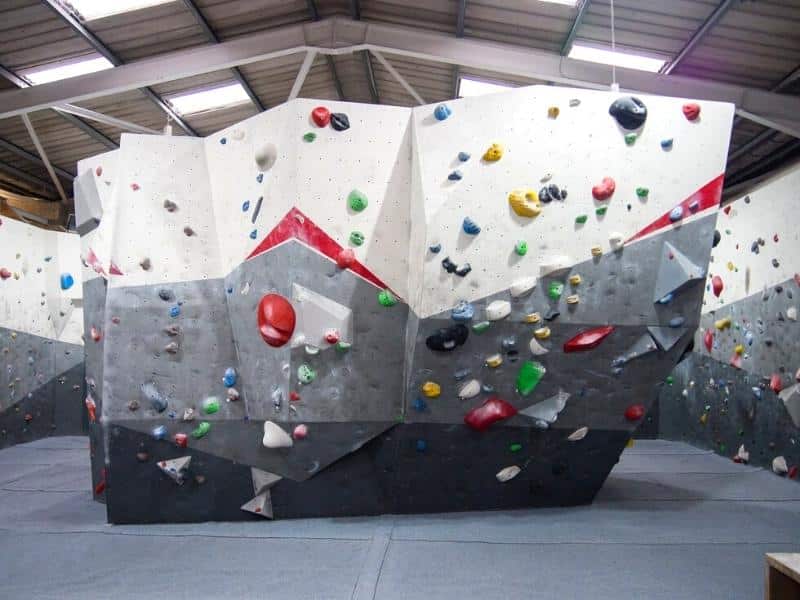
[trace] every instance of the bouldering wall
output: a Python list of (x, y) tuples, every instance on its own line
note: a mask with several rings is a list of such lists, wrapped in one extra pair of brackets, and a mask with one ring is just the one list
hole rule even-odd
[(661, 435), (666, 438), (683, 440), (728, 456), (739, 462), (747, 462), (773, 469), (776, 474), (796, 478), (800, 457), (800, 347), (797, 342), (800, 331), (797, 321), (800, 298), (800, 236), (790, 216), (795, 211), (800, 183), (800, 168), (794, 167), (773, 178), (748, 194), (725, 206), (719, 216), (716, 238), (707, 279), (700, 328), (695, 335), (693, 350), (675, 368), (672, 385), (664, 388), (661, 394)]
[(98, 471), (112, 523), (368, 514), (576, 504), (591, 501), (674, 365), (697, 327), (721, 188), (733, 106), (539, 86), (444, 105), (402, 108), (295, 99), (202, 140), (124, 135), (119, 150), (78, 165), (87, 212), (103, 211), (102, 219), (80, 219), (88, 282), (99, 279), (85, 324), (104, 332), (86, 369), (101, 416), (105, 471)]
[(85, 431), (85, 412), (83, 400), (83, 328), (78, 235), (48, 231), (10, 219), (3, 219), (0, 223), (0, 352), (3, 356), (0, 381), (0, 448), (53, 435), (76, 435)]

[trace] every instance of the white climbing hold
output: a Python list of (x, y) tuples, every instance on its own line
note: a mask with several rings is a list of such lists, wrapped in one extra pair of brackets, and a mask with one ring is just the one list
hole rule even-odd
[(773, 459), (772, 464), (772, 468), (773, 472), (777, 474), (782, 476), (788, 474), (788, 465), (786, 460), (784, 456), (778, 456)]
[(536, 277), (527, 277), (514, 281), (511, 285), (509, 289), (511, 295), (514, 299), (529, 293), (535, 288), (537, 281)]
[(485, 307), (485, 311), (487, 320), (492, 321), (500, 320), (506, 317), (510, 314), (511, 310), (510, 302), (503, 300), (495, 300)]
[(612, 232), (609, 237), (609, 244), (612, 250), (616, 252), (622, 250), (625, 244), (624, 237), (621, 233), (617, 232)]
[(481, 383), (476, 379), (471, 379), (462, 385), (459, 390), (458, 395), (459, 399), (467, 399), (472, 398), (476, 396), (480, 393), (481, 389)]
[(279, 426), (271, 421), (265, 421), (263, 428), (264, 428), (264, 433), (262, 441), (263, 446), (271, 449), (287, 447), (293, 447), (293, 441), (290, 435)]
[(178, 458), (160, 461), (157, 464), (161, 471), (171, 478), (179, 485), (183, 484), (187, 470), (191, 462), (191, 455)]
[(531, 340), (529, 345), (531, 353), (534, 355), (539, 356), (544, 355), (550, 351), (539, 343), (536, 337), (533, 337)]
[(500, 470), (496, 475), (496, 478), (499, 482), (504, 483), (509, 481), (517, 476), (521, 471), (520, 467), (513, 465)]
[(588, 433), (589, 428), (585, 426), (576, 430), (567, 437), (568, 441), (579, 441), (585, 438)]
[(786, 314), (787, 318), (792, 321), (796, 321), (797, 319), (797, 308), (794, 306), (792, 306), (787, 309)]
[(255, 153), (254, 158), (257, 165), (261, 171), (267, 171), (275, 164), (277, 157), (277, 150), (274, 144), (268, 143), (260, 147)]
[(546, 257), (543, 262), (540, 263), (540, 277), (543, 277), (552, 273), (570, 268), (572, 266), (573, 262), (570, 257), (563, 255), (558, 255), (554, 256)]
[(745, 448), (743, 443), (739, 448), (736, 455), (735, 454), (734, 460), (737, 462), (745, 463), (749, 462), (749, 452)]

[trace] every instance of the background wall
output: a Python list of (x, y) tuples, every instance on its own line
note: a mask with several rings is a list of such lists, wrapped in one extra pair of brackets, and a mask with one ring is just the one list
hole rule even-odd
[[(696, 333), (693, 352), (675, 369), (673, 386), (664, 389), (660, 399), (661, 434), (668, 439), (682, 439), (733, 457), (742, 443), (749, 452), (751, 462), (770, 468), (775, 457), (783, 456), (789, 467), (800, 464), (800, 423), (794, 423), (775, 390), (795, 385), (800, 359), (797, 316), (800, 297), (796, 272), (800, 272), (800, 235), (791, 217), (799, 201), (800, 168), (796, 167), (784, 172), (727, 206), (720, 213), (717, 227), (721, 240), (713, 250), (704, 300), (701, 327)], [(721, 279), (723, 288), (717, 297), (711, 282), (715, 275)], [(718, 329), (715, 323), (730, 318), (730, 327)], [(706, 335), (711, 335), (711, 349), (705, 346)]]

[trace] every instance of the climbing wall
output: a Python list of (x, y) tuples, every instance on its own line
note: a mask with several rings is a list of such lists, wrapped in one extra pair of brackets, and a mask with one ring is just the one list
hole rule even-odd
[(3, 356), (0, 381), (0, 448), (52, 435), (75, 435), (84, 431), (83, 384), (83, 330), (78, 235), (48, 231), (9, 219), (4, 219), (0, 224), (0, 352)]
[(118, 151), (81, 162), (76, 183), (85, 217), (78, 216), (87, 271), (87, 333), (102, 331), (87, 358), (87, 378), (100, 411), (95, 485), (105, 492), (112, 523), (416, 512), (583, 503), (592, 499), (673, 366), (686, 348), (698, 323), (732, 116), (731, 105), (536, 86), (501, 94), (412, 109), (296, 99), (201, 140), (125, 135)]
[(796, 478), (800, 457), (800, 351), (797, 344), (800, 272), (800, 235), (788, 217), (795, 208), (800, 177), (800, 167), (786, 171), (724, 207), (719, 216), (703, 304), (700, 328), (695, 335), (693, 350), (675, 369), (672, 383), (661, 392), (661, 434), (669, 439), (683, 439), (743, 462), (747, 462), (773, 469), (777, 475)]

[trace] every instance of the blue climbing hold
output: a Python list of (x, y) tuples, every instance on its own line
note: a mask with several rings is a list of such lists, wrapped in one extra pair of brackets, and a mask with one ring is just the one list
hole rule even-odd
[(416, 441), (416, 451), (421, 453), (426, 451), (427, 445), (425, 440), (420, 439)]
[(60, 286), (62, 290), (67, 290), (71, 288), (74, 284), (74, 280), (71, 274), (67, 273), (62, 273), (60, 279)]
[(250, 232), (249, 237), (254, 240), (257, 238), (257, 230), (255, 229)]
[(225, 386), (229, 388), (233, 387), (236, 383), (237, 379), (237, 374), (235, 368), (230, 367), (225, 370), (223, 378), (223, 382)]
[(157, 440), (162, 440), (166, 438), (167, 434), (167, 429), (165, 425), (160, 425), (153, 428), (151, 432), (152, 437)]
[(220, 140), (220, 144), (225, 145), (227, 143), (227, 139), (224, 137), (223, 136)]
[(678, 328), (684, 325), (685, 319), (683, 316), (677, 316), (672, 318), (669, 322), (669, 326), (673, 328)]
[(671, 292), (666, 295), (660, 299), (659, 298), (658, 303), (664, 305), (670, 303), (674, 297), (674, 294)]
[(263, 173), (259, 173), (256, 178), (258, 183), (262, 183), (263, 181)]
[(454, 374), (454, 378), (456, 381), (460, 381), (466, 378), (471, 372), (472, 371), (468, 368), (462, 368), (457, 370)]
[(672, 209), (669, 214), (669, 218), (671, 222), (675, 222), (681, 220), (683, 217), (683, 207), (679, 205)]
[(458, 158), (461, 162), (465, 162), (469, 160), (471, 157), (470, 153), (462, 151), (458, 153)]
[(471, 218), (465, 217), (463, 221), (462, 227), (464, 232), (469, 235), (476, 235), (480, 233), (481, 229)]
[(429, 250), (431, 253), (438, 254), (441, 250), (442, 247), (440, 243), (439, 243), (429, 246)]
[(761, 400), (763, 395), (762, 392), (761, 388), (757, 387), (753, 386), (755, 387), (752, 387), (752, 391), (755, 397), (759, 400)]
[(746, 331), (744, 337), (746, 342), (748, 346), (752, 346), (754, 339), (753, 333), (750, 330)]
[(243, 212), (247, 212), (248, 211), (250, 207), (250, 203), (249, 201), (245, 201), (242, 205), (242, 210)]
[(463, 176), (462, 172), (458, 170), (453, 170), (448, 176), (448, 180), (453, 181), (457, 181), (462, 180)]
[(482, 385), (482, 391), (486, 393), (493, 393), (495, 390), (494, 386), (490, 384), (486, 383)]
[(452, 113), (451, 109), (445, 104), (440, 104), (435, 108), (434, 113), (435, 118), (440, 121), (443, 121), (449, 117)]
[(228, 287), (226, 290), (226, 291), (228, 294), (232, 294), (233, 293), (233, 289), (232, 287)]
[(673, 138), (669, 138), (661, 141), (660, 143), (663, 150), (670, 150), (673, 146)]
[(170, 316), (174, 318), (179, 316), (181, 312), (180, 306), (176, 305), (171, 307), (169, 312)]
[(451, 310), (451, 318), (457, 322), (468, 322), (473, 318), (475, 310), (472, 304), (465, 301), (461, 301)]
[(413, 405), (414, 409), (418, 412), (424, 412), (427, 408), (427, 404), (423, 398), (419, 397), (417, 397), (414, 402)]

